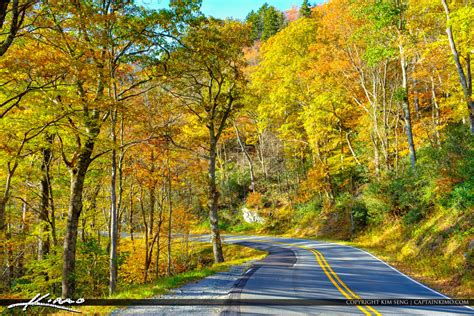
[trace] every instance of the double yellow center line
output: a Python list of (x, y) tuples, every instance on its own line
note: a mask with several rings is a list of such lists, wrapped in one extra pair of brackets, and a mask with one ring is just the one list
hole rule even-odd
[[(327, 261), (322, 253), (314, 249), (307, 247), (303, 246), (293, 245), (293, 246), (308, 250), (312, 252), (315, 256), (319, 264), (326, 275), (333, 285), (348, 299), (360, 299), (362, 298), (352, 291), (339, 277), (334, 271)], [(371, 311), (378, 316), (382, 315), (370, 305), (363, 305), (365, 306), (356, 305), (356, 307), (362, 311), (366, 315), (372, 315)]]
[[(267, 240), (251, 240), (257, 242), (262, 242), (280, 244), (299, 248), (311, 251), (315, 256), (318, 263), (332, 284), (348, 299), (360, 299), (362, 298), (352, 291), (340, 278), (335, 272), (329, 264), (322, 253), (312, 248), (295, 244), (288, 243), (278, 242)], [(366, 315), (373, 315), (381, 316), (382, 314), (369, 305), (355, 305), (360, 310)], [(233, 242), (239, 239), (233, 239)]]

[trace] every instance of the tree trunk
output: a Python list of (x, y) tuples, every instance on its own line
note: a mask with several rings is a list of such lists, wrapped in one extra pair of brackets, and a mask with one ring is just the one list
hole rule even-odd
[(148, 252), (149, 244), (148, 225), (144, 204), (144, 200), (143, 202), (144, 197), (143, 193), (143, 189), (144, 188), (140, 187), (140, 206), (143, 219), (143, 222), (145, 227), (144, 231), (145, 235), (145, 256), (144, 276), (144, 280), (145, 284), (147, 282), (148, 272), (147, 268), (148, 264)]
[(6, 213), (5, 215), (6, 210), (6, 206), (7, 198), (6, 200), (3, 196), (1, 199), (0, 197), (0, 233), (1, 233), (6, 230)]
[(115, 292), (117, 279), (117, 254), (118, 232), (118, 222), (117, 199), (116, 185), (117, 173), (117, 159), (116, 148), (115, 148), (117, 139), (116, 134), (116, 126), (117, 111), (115, 110), (111, 117), (112, 119), (112, 140), (111, 169), (111, 199), (110, 222), (110, 236), (111, 238), (110, 243), (109, 274), (109, 295), (111, 295)]
[[(152, 260), (154, 244), (156, 240), (157, 236), (153, 237), (154, 216), (156, 200), (155, 191), (156, 187), (156, 183), (153, 183), (152, 187), (149, 189), (150, 201), (150, 211), (148, 223), (146, 235), (146, 247), (145, 270), (145, 282), (147, 282), (148, 275)], [(154, 172), (154, 164), (151, 171)], [(154, 156), (152, 151), (152, 162)]]
[(92, 147), (90, 150), (87, 150), (80, 155), (77, 168), (70, 169), (71, 176), (70, 185), (70, 197), (68, 214), (65, 237), (64, 241), (63, 258), (62, 283), (62, 296), (65, 298), (71, 298), (75, 291), (76, 285), (75, 267), (76, 255), (76, 247), (78, 228), (79, 218), (81, 214), (83, 205), (82, 206), (83, 191), (86, 172), (91, 162)]
[(163, 221), (163, 205), (160, 206), (159, 220), (158, 220), (156, 236), (157, 236), (156, 241), (157, 246), (156, 255), (156, 260), (155, 275), (155, 279), (158, 279), (159, 277), (159, 266), (161, 250), (160, 239), (161, 229)]
[(214, 134), (213, 128), (210, 131), (210, 144), (209, 167), (209, 195), (208, 200), (209, 214), (211, 230), (211, 235), (213, 248), (214, 260), (217, 263), (224, 262), (221, 240), (218, 224), (218, 216), (217, 212), (218, 206), (218, 199), (219, 195), (216, 184), (216, 158), (217, 140)]
[(51, 148), (53, 141), (53, 136), (48, 134), (45, 138), (47, 143), (45, 147), (42, 151), (43, 159), (41, 167), (42, 177), (40, 185), (41, 187), (41, 191), (40, 212), (39, 217), (41, 222), (40, 225), (40, 236), (38, 244), (38, 260), (44, 259), (44, 256), (48, 254), (50, 250), (50, 227), (51, 220), (49, 214), (50, 203), (51, 181), (49, 172), (50, 170), (50, 165), (52, 158), (52, 152)]
[[(470, 60), (470, 52), (467, 52), (465, 57), (466, 67), (466, 72), (463, 68), (460, 59), (459, 53), (455, 42), (454, 37), (450, 23), (450, 10), (446, 0), (441, 0), (444, 7), (448, 26), (446, 30), (448, 38), (452, 53), (458, 73), (463, 90), (464, 96), (466, 100), (468, 112), (470, 128), (471, 134), (474, 134), (474, 101), (472, 98), (472, 80)], [(470, 5), (467, 2), (466, 5)]]
[(134, 197), (134, 193), (133, 188), (134, 190), (133, 183), (130, 187), (130, 198), (129, 223), (130, 235), (132, 243), (134, 244), (134, 225), (133, 221), (134, 209), (133, 201)]
[(268, 177), (268, 173), (265, 162), (264, 149), (264, 137), (263, 133), (265, 132), (259, 133), (257, 131), (258, 135), (258, 154), (262, 170), (265, 179), (266, 181)]
[(169, 209), (168, 220), (168, 229), (167, 260), (167, 275), (170, 276), (172, 271), (171, 272), (172, 258), (171, 248), (172, 230), (172, 196), (171, 192), (172, 188), (171, 175), (171, 170), (169, 164), (169, 159), (168, 162), (168, 194), (168, 205)]
[(434, 131), (435, 139), (436, 146), (440, 147), (440, 135), (439, 131), (440, 123), (440, 110), (437, 98), (434, 80), (432, 76), (431, 79), (431, 91), (432, 97), (431, 95), (432, 111), (432, 122)]
[(405, 127), (408, 144), (409, 148), (410, 156), (410, 160), (412, 169), (414, 170), (416, 165), (416, 154), (413, 136), (411, 117), (410, 107), (409, 103), (408, 94), (409, 90), (408, 87), (407, 64), (405, 58), (403, 46), (399, 44), (400, 54), (400, 58), (402, 74), (402, 82), (403, 94), (402, 107), (404, 115)]
[(0, 199), (0, 232), (5, 231), (7, 227), (6, 218), (6, 206), (8, 201), (10, 197), (11, 182), (14, 174), (18, 165), (18, 161), (17, 163), (16, 161), (11, 169), (9, 164), (8, 166), (9, 171), (8, 173), (5, 185), (5, 187), (3, 195)]

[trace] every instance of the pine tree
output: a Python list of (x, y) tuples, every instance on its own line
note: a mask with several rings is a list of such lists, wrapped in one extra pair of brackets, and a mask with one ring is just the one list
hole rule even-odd
[(274, 35), (283, 28), (285, 22), (284, 17), (282, 12), (278, 11), (273, 5), (263, 12), (263, 28), (261, 38), (262, 40), (266, 40)]
[(271, 37), (284, 28), (285, 24), (285, 17), (283, 13), (274, 7), (269, 5), (266, 3), (256, 12), (252, 10), (247, 16), (245, 21), (251, 25), (251, 38), (253, 41), (260, 40), (265, 40)]
[(255, 41), (261, 38), (261, 36), (263, 28), (261, 15), (253, 10), (247, 15), (246, 19), (246, 23), (251, 24), (251, 33), (250, 37), (252, 41)]
[(301, 17), (309, 17), (311, 14), (311, 6), (308, 2), (308, 0), (304, 0), (299, 12)]

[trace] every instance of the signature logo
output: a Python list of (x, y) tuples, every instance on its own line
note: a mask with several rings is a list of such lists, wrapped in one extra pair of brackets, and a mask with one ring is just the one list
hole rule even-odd
[(76, 300), (73, 300), (69, 298), (61, 299), (63, 298), (57, 298), (53, 299), (51, 298), (47, 299), (50, 294), (48, 293), (44, 295), (38, 294), (34, 297), (28, 302), (24, 303), (18, 303), (10, 305), (6, 308), (10, 309), (18, 307), (23, 307), (22, 311), (26, 311), (28, 307), (38, 306), (45, 307), (49, 307), (53, 308), (67, 311), (75, 313), (82, 313), (79, 311), (63, 305), (72, 305), (76, 304), (77, 305), (81, 304), (85, 302), (85, 298), (80, 298)]

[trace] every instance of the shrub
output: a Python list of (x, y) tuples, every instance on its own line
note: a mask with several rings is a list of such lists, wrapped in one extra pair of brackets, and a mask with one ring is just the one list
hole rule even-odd
[(249, 194), (246, 200), (246, 206), (250, 208), (259, 209), (263, 207), (264, 207), (265, 202), (264, 204), (262, 193), (261, 195), (259, 192), (253, 192)]

